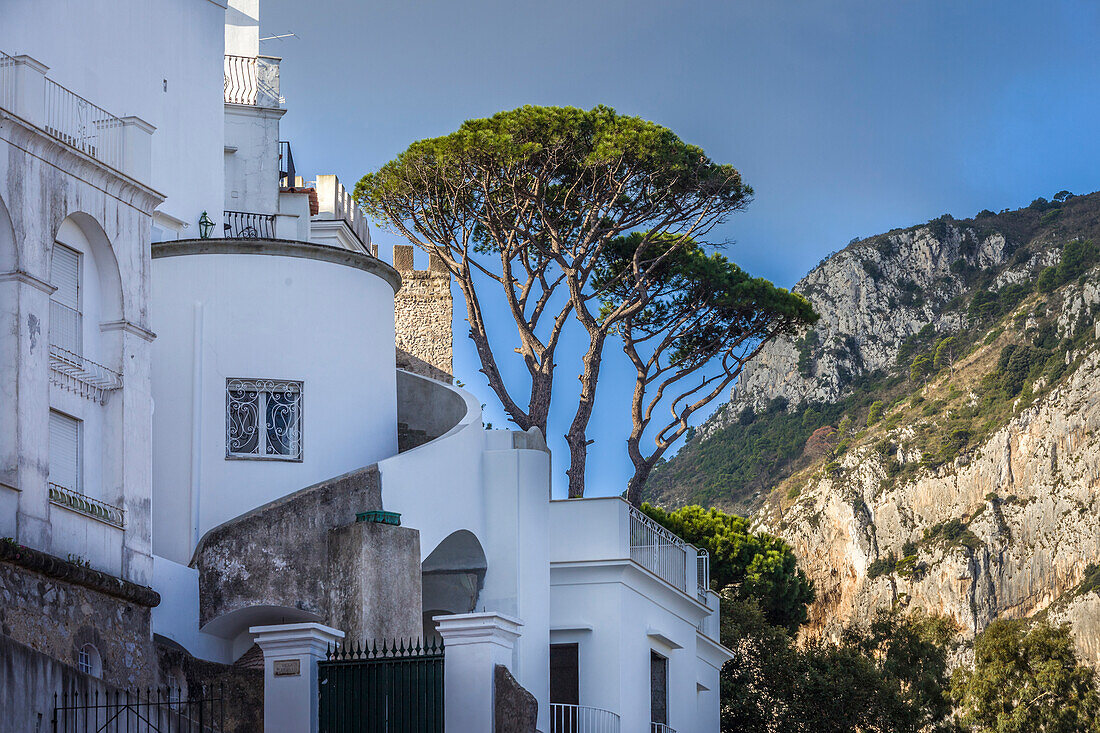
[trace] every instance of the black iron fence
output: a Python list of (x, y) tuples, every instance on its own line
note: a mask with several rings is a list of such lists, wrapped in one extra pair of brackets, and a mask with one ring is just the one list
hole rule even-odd
[(223, 221), (224, 233), (224, 238), (264, 238), (269, 239), (274, 238), (274, 227), (275, 219), (274, 215), (235, 211), (224, 211)]
[(320, 733), (442, 733), (444, 722), (444, 652), (442, 640), (434, 639), (426, 643), (416, 640), (367, 644), (344, 645), (331, 650), (326, 660), (318, 663)]
[(224, 733), (226, 703), (224, 689), (197, 697), (188, 697), (175, 690), (148, 690), (98, 691), (83, 695), (76, 693), (56, 695), (51, 729), (56, 733)]

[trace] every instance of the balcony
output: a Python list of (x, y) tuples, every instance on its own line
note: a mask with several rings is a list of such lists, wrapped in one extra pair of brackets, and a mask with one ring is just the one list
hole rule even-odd
[(620, 563), (625, 560), (655, 576), (692, 600), (711, 608), (709, 555), (683, 540), (619, 497), (602, 497), (558, 500), (551, 501), (551, 562), (565, 564), (599, 561)]
[[(137, 118), (120, 118), (46, 77), (47, 67), (26, 56), (12, 57), (0, 50), (0, 107), (14, 114), (43, 131), (48, 136), (110, 167), (133, 176), (133, 162), (127, 160), (127, 137)], [(151, 133), (152, 128), (146, 126), (146, 131)]]
[(599, 708), (557, 703), (551, 703), (549, 707), (550, 717), (550, 733), (620, 733), (620, 718), (618, 714)]
[(651, 733), (678, 733), (675, 729), (671, 727), (666, 724), (654, 722), (651, 725)]
[(224, 55), (224, 103), (231, 104), (277, 109), (286, 101), (280, 95), (279, 58), (262, 56), (252, 57)]
[[(630, 559), (640, 565), (686, 594), (693, 593), (704, 605), (709, 587), (709, 554), (704, 550), (698, 550), (647, 516), (632, 505), (629, 509)], [(688, 573), (693, 564), (694, 572)]]
[(63, 507), (119, 528), (124, 528), (124, 510), (101, 501), (88, 497), (81, 493), (53, 483), (49, 483), (49, 499), (50, 503)]
[(266, 239), (271, 239), (275, 237), (275, 222), (276, 218), (274, 214), (263, 214), (250, 212), (230, 211), (223, 211), (223, 238)]

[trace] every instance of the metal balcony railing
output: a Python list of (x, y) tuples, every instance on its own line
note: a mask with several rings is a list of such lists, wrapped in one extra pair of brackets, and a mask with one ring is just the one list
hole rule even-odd
[[(629, 514), (630, 558), (635, 562), (688, 595), (694, 592), (699, 601), (705, 603), (709, 586), (709, 553), (705, 550), (699, 550), (653, 520), (636, 507), (630, 506)], [(688, 582), (693, 573), (696, 583)]]
[(121, 388), (123, 384), (121, 375), (114, 371), (83, 356), (66, 350), (55, 344), (50, 344), (51, 383), (66, 389), (93, 401), (105, 404), (110, 392)]
[(52, 483), (48, 484), (50, 502), (123, 529), (125, 522), (125, 511), (120, 508), (86, 496), (80, 492)]
[(630, 558), (635, 562), (683, 592), (688, 594), (687, 576), (688, 544), (633, 506), (630, 509)]
[(697, 552), (697, 575), (698, 597), (701, 603), (706, 604), (707, 596), (709, 589), (710, 581), (709, 562), (710, 560), (708, 551), (700, 548)]
[(45, 79), (45, 97), (44, 123), (47, 134), (76, 149), (116, 169), (121, 169), (123, 160), (123, 123), (119, 118), (49, 79)]
[(27, 115), (27, 110), (16, 109), (20, 104), (28, 104), (40, 111), (41, 119), (36, 116), (40, 113), (35, 111), (35, 124), (51, 137), (111, 167), (121, 170), (124, 162), (124, 125), (121, 119), (48, 78), (43, 80), (43, 95), (41, 100), (27, 99), (21, 103), (17, 97), (19, 92), (17, 81), (22, 60), (0, 51), (0, 107), (18, 114)]
[(677, 733), (675, 729), (666, 724), (654, 722), (651, 725), (651, 733)]
[(550, 716), (550, 733), (620, 733), (620, 718), (618, 714), (602, 709), (593, 707), (556, 703), (551, 703), (549, 708)]
[(271, 57), (251, 57), (231, 55), (224, 55), (224, 103), (273, 108), (278, 108), (283, 101), (279, 94), (279, 60)]
[(2, 51), (0, 51), (0, 108), (14, 111), (15, 106), (16, 68), (17, 63), (15, 59)]
[(223, 218), (224, 238), (242, 238), (251, 239), (264, 238), (269, 239), (274, 238), (275, 215), (233, 211), (223, 211)]

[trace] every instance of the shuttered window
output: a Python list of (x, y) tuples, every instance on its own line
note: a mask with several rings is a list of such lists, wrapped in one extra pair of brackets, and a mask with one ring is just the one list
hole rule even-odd
[(81, 254), (59, 243), (54, 243), (51, 270), (51, 282), (57, 289), (51, 297), (50, 320), (50, 343), (77, 355), (82, 355), (81, 271)]
[(51, 411), (49, 422), (49, 482), (73, 491), (82, 492), (81, 477), (81, 422), (59, 412)]

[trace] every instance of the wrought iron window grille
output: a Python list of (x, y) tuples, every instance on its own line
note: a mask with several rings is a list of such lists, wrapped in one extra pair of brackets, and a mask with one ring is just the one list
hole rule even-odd
[(299, 461), (303, 459), (302, 416), (302, 382), (279, 380), (247, 379), (232, 378), (226, 380), (226, 459), (241, 459)]

